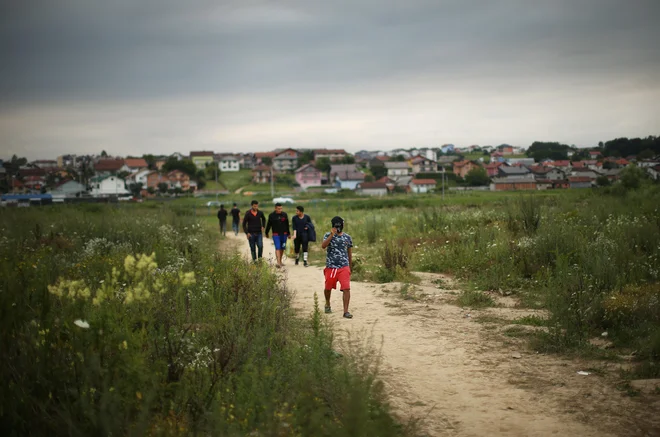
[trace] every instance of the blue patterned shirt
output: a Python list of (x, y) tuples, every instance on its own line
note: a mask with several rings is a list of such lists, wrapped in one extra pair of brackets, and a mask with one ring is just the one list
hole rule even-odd
[[(326, 249), (326, 268), (340, 268), (349, 266), (348, 249), (353, 247), (352, 238), (347, 233), (343, 233), (334, 236), (330, 242)], [(325, 240), (332, 234), (328, 232), (324, 235), (323, 240)]]

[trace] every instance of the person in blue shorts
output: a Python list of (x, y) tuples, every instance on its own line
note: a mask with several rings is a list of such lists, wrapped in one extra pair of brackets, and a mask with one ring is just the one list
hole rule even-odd
[(274, 243), (275, 247), (277, 267), (279, 268), (283, 266), (282, 257), (286, 248), (287, 239), (290, 238), (290, 228), (288, 215), (282, 210), (282, 206), (280, 203), (276, 203), (274, 212), (269, 215), (265, 231), (266, 238), (268, 238), (269, 232), (272, 229)]

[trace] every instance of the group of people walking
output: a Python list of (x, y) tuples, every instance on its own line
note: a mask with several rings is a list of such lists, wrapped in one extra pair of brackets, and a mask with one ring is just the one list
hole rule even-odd
[[(309, 242), (316, 242), (316, 229), (310, 216), (304, 213), (304, 206), (297, 206), (295, 215), (290, 222), (287, 214), (280, 203), (276, 203), (273, 211), (267, 218), (259, 208), (258, 200), (252, 200), (250, 209), (243, 215), (242, 228), (248, 241), (253, 262), (261, 260), (263, 256), (263, 237), (269, 238), (271, 231), (275, 248), (276, 262), (276, 268), (283, 268), (283, 257), (289, 240), (293, 239), (295, 256), (295, 265), (299, 265), (301, 252), (304, 267), (309, 267)], [(331, 230), (324, 234), (321, 246), (326, 252), (326, 267), (324, 271), (325, 282), (324, 286), (325, 308), (326, 313), (332, 313), (330, 299), (332, 290), (337, 288), (338, 282), (341, 286), (340, 290), (343, 294), (343, 317), (348, 318), (353, 317), (348, 308), (350, 300), (350, 281), (352, 261), (352, 252), (353, 242), (349, 234), (343, 232), (344, 224), (343, 218), (336, 216), (331, 221)], [(220, 231), (222, 235), (226, 235), (226, 223), (228, 215), (232, 215), (232, 229), (237, 237), (239, 229), (241, 211), (234, 202), (232, 210), (227, 212), (222, 204), (217, 215), (220, 225)]]

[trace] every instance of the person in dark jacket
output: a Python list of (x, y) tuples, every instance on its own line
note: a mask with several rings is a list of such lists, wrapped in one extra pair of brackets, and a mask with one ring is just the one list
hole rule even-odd
[(288, 216), (282, 209), (282, 205), (280, 203), (276, 203), (274, 212), (269, 215), (265, 231), (266, 239), (268, 237), (269, 232), (272, 228), (277, 264), (275, 265), (279, 268), (283, 266), (282, 257), (286, 248), (287, 239), (290, 238), (290, 228)]
[(255, 262), (257, 261), (257, 254), (256, 250), (258, 247), (258, 259), (263, 258), (263, 233), (266, 222), (265, 215), (258, 208), (259, 202), (254, 199), (251, 203), (251, 209), (247, 211), (243, 219), (243, 229), (247, 237), (250, 247), (252, 257)]
[(234, 203), (230, 213), (232, 217), (232, 228), (236, 236), (237, 236), (239, 231), (240, 217), (240, 209), (238, 208), (236, 203)]
[(224, 205), (220, 205), (220, 208), (217, 214), (217, 217), (219, 221), (219, 225), (221, 234), (224, 236), (226, 235), (226, 225), (228, 213), (226, 209), (225, 211)]
[(309, 233), (309, 226), (312, 222), (310, 216), (304, 213), (304, 206), (296, 206), (296, 216), (293, 217), (292, 222), (294, 246), (296, 256), (295, 259), (295, 265), (299, 265), (300, 252), (301, 246), (303, 253), (303, 262), (305, 267), (308, 267), (308, 255)]

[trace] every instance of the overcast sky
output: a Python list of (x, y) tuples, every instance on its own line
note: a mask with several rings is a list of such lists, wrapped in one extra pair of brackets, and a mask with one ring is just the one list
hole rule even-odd
[(63, 153), (160, 154), (206, 150), (225, 152), (270, 150), (279, 147), (332, 147), (351, 151), (431, 146), (509, 143), (526, 146), (535, 140), (559, 141), (584, 147), (619, 136), (660, 135), (660, 0), (335, 0), (331, 1), (297, 0), (4, 0), (0, 8), (0, 158), (16, 153), (29, 158), (53, 158)]

